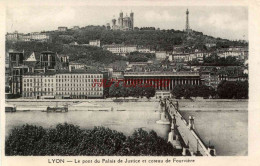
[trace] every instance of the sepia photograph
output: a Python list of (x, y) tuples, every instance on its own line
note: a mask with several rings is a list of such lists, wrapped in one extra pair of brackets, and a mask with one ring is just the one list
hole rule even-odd
[[(158, 6), (94, 5), (62, 6), (49, 5), (35, 7), (24, 5), (11, 5), (6, 7), (5, 14), (5, 115), (4, 156), (11, 156), (186, 156), (248, 156), (248, 141), (249, 60), (248, 6)], [(128, 159), (125, 163), (132, 163)]]

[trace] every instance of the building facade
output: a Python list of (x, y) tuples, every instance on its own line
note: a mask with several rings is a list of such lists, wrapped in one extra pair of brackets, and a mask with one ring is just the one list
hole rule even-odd
[(100, 41), (101, 40), (90, 40), (89, 43), (90, 46), (94, 46), (99, 47), (101, 46)]
[(58, 31), (63, 32), (67, 31), (68, 28), (66, 27), (58, 27)]
[(186, 84), (193, 85), (200, 85), (201, 83), (199, 72), (151, 72), (125, 72), (124, 74), (124, 78), (126, 82), (129, 86), (130, 84), (134, 85), (139, 84), (144, 84), (148, 83), (154, 86), (157, 91), (169, 91), (173, 89), (176, 85), (182, 85)]
[(47, 73), (43, 74), (29, 73), (24, 75), (22, 79), (23, 91), (23, 98), (42, 98), (46, 97), (65, 98), (85, 99), (88, 98), (103, 98), (103, 90), (104, 90), (103, 86), (100, 86), (103, 79), (103, 73), (98, 73), (92, 74), (94, 73), (80, 72), (81, 73), (73, 72), (65, 72), (63, 73)]
[(51, 39), (49, 34), (48, 33), (36, 32), (31, 33), (27, 34), (19, 33), (16, 31), (13, 33), (7, 33), (6, 36), (6, 40), (9, 41), (22, 41), (27, 42), (32, 41), (47, 42), (51, 40), (49, 39)]
[(137, 46), (135, 45), (131, 45), (117, 44), (114, 44), (110, 45), (104, 45), (103, 48), (104, 49), (109, 51), (113, 53), (114, 54), (124, 54), (133, 52), (137, 51)]

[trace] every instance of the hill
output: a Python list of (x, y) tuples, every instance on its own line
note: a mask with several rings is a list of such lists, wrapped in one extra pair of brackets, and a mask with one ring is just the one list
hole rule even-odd
[(138, 30), (128, 31), (112, 30), (108, 30), (103, 26), (87, 26), (77, 30), (69, 30), (65, 32), (51, 31), (49, 32), (52, 38), (52, 42), (55, 43), (67, 44), (75, 41), (81, 44), (89, 43), (89, 40), (96, 40), (96, 39), (100, 40), (102, 45), (116, 43), (114, 44), (119, 44), (123, 43), (127, 44), (136, 45), (146, 46), (154, 50), (172, 51), (172, 45), (180, 45), (182, 44), (188, 47), (192, 47), (196, 48), (205, 49), (207, 48), (203, 47), (206, 43), (216, 43), (216, 48), (225, 48), (231, 46), (243, 46), (247, 45), (238, 41), (231, 41), (226, 39), (216, 38), (211, 36), (205, 35), (201, 32), (192, 31), (194, 32), (188, 35), (183, 31), (176, 30), (172, 29), (168, 30)]
[(14, 43), (10, 42), (6, 42), (6, 51), (10, 50), (8, 49), (13, 49), (19, 51), (23, 51), (24, 49), (25, 54), (25, 58), (29, 56), (32, 52), (38, 53), (38, 54), (42, 52), (43, 51), (49, 50), (55, 53), (68, 55), (71, 61), (81, 62), (92, 66), (104, 66), (112, 63), (115, 61), (125, 60), (126, 58), (119, 55), (112, 54), (111, 52), (104, 50), (101, 48), (89, 46), (74, 46), (66, 45), (58, 43), (51, 43), (29, 42), (18, 42)]
[[(203, 33), (195, 31), (189, 35), (182, 31), (176, 30), (139, 30), (139, 29), (131, 31), (108, 30), (103, 26), (88, 26), (78, 29), (80, 30), (74, 30), (70, 29), (66, 32), (52, 31), (46, 32), (50, 34), (52, 40), (48, 43), (32, 42), (18, 42), (14, 43), (6, 41), (6, 51), (9, 49), (14, 49), (18, 51), (25, 51), (25, 55), (28, 56), (33, 51), (37, 53), (48, 50), (62, 54), (69, 55), (71, 61), (79, 61), (84, 63), (88, 65), (97, 66), (103, 67), (116, 61), (123, 61), (130, 60), (125, 57), (115, 55), (110, 52), (97, 47), (85, 46), (73, 46), (68, 43), (75, 42), (82, 44), (88, 44), (90, 40), (100, 40), (102, 45), (115, 43), (116, 44), (126, 44), (144, 46), (148, 47), (154, 50), (172, 51), (174, 45), (185, 45), (185, 51), (192, 51), (198, 48), (201, 50), (208, 50), (205, 46), (206, 43), (216, 43), (216, 47), (212, 49), (222, 48), (226, 48), (230, 46), (244, 46), (248, 44), (237, 41), (232, 41), (224, 39), (211, 37), (203, 34)], [(145, 57), (137, 61), (142, 61)]]

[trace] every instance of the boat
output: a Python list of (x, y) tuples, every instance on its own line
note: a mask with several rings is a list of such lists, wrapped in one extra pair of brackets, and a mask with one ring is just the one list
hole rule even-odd
[(127, 110), (121, 109), (123, 110), (119, 109), (116, 111), (125, 111)]
[(59, 107), (57, 106), (53, 107), (49, 107), (49, 105), (46, 109), (46, 111), (44, 110), (43, 112), (51, 113), (49, 112), (63, 113), (68, 112), (68, 106), (66, 105), (62, 106)]
[(16, 106), (14, 105), (5, 105), (5, 112), (16, 112)]

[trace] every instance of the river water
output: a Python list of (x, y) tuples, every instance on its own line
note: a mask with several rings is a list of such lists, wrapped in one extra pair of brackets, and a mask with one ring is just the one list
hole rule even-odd
[[(113, 107), (113, 111), (70, 111), (66, 113), (48, 113), (39, 111), (39, 110), (24, 112), (6, 113), (6, 136), (8, 136), (13, 127), (25, 124), (32, 124), (42, 126), (46, 128), (50, 128), (54, 127), (59, 123), (63, 123), (65, 122), (77, 125), (84, 129), (89, 129), (95, 126), (104, 126), (117, 131), (122, 132), (126, 135), (131, 135), (137, 128), (142, 128), (148, 131), (152, 130), (156, 131), (158, 135), (166, 139), (170, 128), (168, 125), (160, 125), (155, 123), (160, 117), (159, 111), (160, 109), (158, 102), (100, 102), (99, 104), (105, 107)], [(209, 102), (205, 103), (201, 102), (180, 102), (180, 109), (186, 120), (191, 115), (195, 117), (195, 128), (203, 140), (207, 145), (209, 141), (215, 146), (218, 155), (230, 156), (237, 155), (247, 155), (247, 149), (248, 145), (247, 140), (248, 136), (247, 131), (248, 121), (247, 102)], [(211, 110), (213, 106), (216, 110)], [(118, 109), (122, 111), (117, 111)]]

